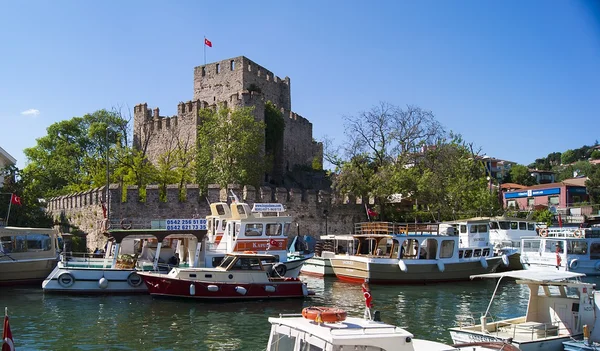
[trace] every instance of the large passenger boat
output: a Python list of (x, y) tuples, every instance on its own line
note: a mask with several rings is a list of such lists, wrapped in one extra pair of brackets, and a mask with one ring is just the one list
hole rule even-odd
[[(520, 270), (516, 271), (477, 275), (472, 278), (499, 278), (497, 285), (487, 309), (478, 320), (474, 318), (466, 318), (462, 324), (449, 330), (454, 343), (464, 343), (485, 341), (490, 342), (509, 340), (522, 351), (542, 350), (547, 351), (563, 351), (563, 342), (583, 337), (584, 326), (594, 326), (596, 321), (595, 312), (597, 308), (594, 303), (594, 284), (581, 282), (579, 279), (583, 274), (568, 272), (535, 271)], [(495, 297), (500, 282), (504, 277), (516, 279), (516, 283), (526, 285), (530, 290), (527, 312), (524, 316), (502, 320), (493, 319), (490, 313), (490, 308)]]
[(55, 229), (45, 228), (7, 227), (0, 227), (0, 285), (31, 283), (39, 283), (53, 270), (56, 265), (58, 260), (59, 244), (59, 234)]
[(140, 272), (139, 274), (145, 282), (151, 295), (156, 296), (214, 300), (219, 299), (229, 299), (233, 300), (304, 297), (309, 294), (306, 284), (297, 278), (275, 277), (270, 272), (273, 268), (272, 264), (277, 259), (272, 255), (249, 253), (232, 253), (225, 256), (218, 267), (212, 268), (183, 268), (175, 267), (167, 275), (154, 272)]
[(284, 206), (279, 203), (255, 203), (252, 208), (246, 203), (234, 201), (230, 205), (224, 202), (210, 203), (211, 214), (206, 217), (206, 225), (208, 233), (204, 243), (206, 247), (200, 254), (200, 259), (204, 267), (217, 267), (227, 253), (242, 252), (248, 251), (276, 256), (278, 262), (273, 272), (279, 276), (297, 278), (304, 262), (310, 258), (312, 254), (288, 256), (289, 239), (292, 234), (291, 229), (292, 220), (291, 216), (285, 214)]
[(485, 237), (485, 233), (480, 233), (484, 243), (489, 244), (469, 247), (461, 246), (459, 236), (440, 235), (437, 225), (425, 225), (397, 224), (385, 222), (358, 223), (354, 237), (358, 242), (356, 252), (336, 255), (330, 259), (334, 273), (341, 280), (353, 282), (362, 282), (366, 279), (372, 283), (388, 284), (401, 283), (420, 283), (468, 280), (471, 275), (494, 272), (498, 266), (507, 261), (506, 257), (494, 256), (493, 248)]
[(596, 276), (600, 275), (600, 228), (557, 227), (541, 228), (537, 237), (526, 237), (522, 239), (521, 260), (525, 269), (532, 270), (567, 271), (581, 273), (592, 276)]

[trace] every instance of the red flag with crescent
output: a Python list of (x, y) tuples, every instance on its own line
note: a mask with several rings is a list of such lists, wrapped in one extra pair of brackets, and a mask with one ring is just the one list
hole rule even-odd
[(8, 314), (6, 310), (5, 314), (3, 330), (2, 343), (2, 351), (15, 351), (15, 349), (12, 334), (10, 328)]
[(270, 239), (269, 244), (270, 246), (279, 247), (279, 245), (278, 241), (277, 241), (274, 239)]
[(366, 282), (362, 284), (362, 289), (363, 295), (365, 299), (365, 304), (367, 308), (372, 308), (373, 306), (372, 301), (372, 297), (370, 289), (367, 283)]

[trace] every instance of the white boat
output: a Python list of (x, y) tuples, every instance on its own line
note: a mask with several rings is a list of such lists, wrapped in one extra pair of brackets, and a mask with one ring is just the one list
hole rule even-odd
[(333, 307), (308, 307), (303, 309), (301, 314), (281, 314), (277, 317), (269, 317), (271, 329), (266, 351), (292, 351), (296, 350), (327, 351), (361, 350), (394, 351), (476, 351), (491, 350), (518, 351), (518, 349), (509, 344), (503, 342), (491, 343), (483, 343), (489, 347), (484, 347), (479, 343), (472, 343), (468, 345), (456, 345), (452, 346), (437, 342), (414, 338), (413, 334), (402, 328), (382, 322), (377, 311), (373, 312), (367, 307), (363, 318), (348, 317), (346, 311)]
[[(468, 280), (471, 275), (494, 272), (498, 266), (508, 261), (506, 257), (494, 256), (492, 246), (460, 247), (458, 236), (441, 235), (430, 225), (401, 225), (374, 222), (364, 223), (357, 229), (358, 234), (353, 235), (358, 242), (356, 253), (350, 253), (343, 255), (338, 254), (330, 259), (335, 274), (338, 279), (353, 282), (362, 282), (367, 279), (372, 283), (392, 284), (397, 283), (420, 283)], [(485, 234), (481, 233), (485, 241)]]
[(229, 253), (242, 252), (256, 253), (273, 255), (278, 259), (279, 263), (275, 265), (273, 272), (277, 275), (287, 277), (297, 278), (304, 262), (310, 258), (313, 254), (294, 255), (288, 256), (289, 237), (291, 233), (292, 217), (285, 214), (284, 206), (279, 203), (255, 203), (251, 209), (248, 203), (234, 202), (230, 205), (224, 202), (210, 203), (211, 215), (206, 217), (206, 225), (208, 232), (200, 256), (200, 261), (204, 267), (217, 267), (225, 255)]
[(525, 269), (534, 270), (567, 271), (581, 273), (592, 276), (600, 275), (600, 228), (581, 228), (573, 227), (561, 228), (556, 227), (552, 228), (543, 228), (539, 230), (540, 236), (522, 238), (521, 261)]
[(42, 287), (45, 292), (96, 293), (147, 293), (147, 288), (138, 272), (145, 270), (162, 271), (167, 274), (170, 269), (169, 260), (177, 256), (182, 257), (181, 262), (171, 262), (175, 265), (192, 266), (199, 264), (196, 259), (197, 244), (205, 236), (206, 230), (187, 230), (171, 231), (159, 229), (132, 229), (128, 230), (110, 230), (106, 233), (111, 237), (104, 256), (98, 257), (92, 254), (87, 254), (79, 256), (63, 254), (55, 269), (50, 273), (42, 283)]
[[(481, 342), (491, 342), (509, 340), (523, 351), (541, 350), (548, 351), (562, 351), (564, 341), (583, 337), (583, 325), (593, 325), (595, 321), (595, 308), (593, 300), (594, 284), (581, 282), (578, 278), (585, 276), (579, 273), (565, 272), (537, 271), (520, 270), (506, 272), (478, 275), (471, 278), (500, 278), (487, 309), (479, 319), (479, 324), (471, 323), (466, 323), (450, 329), (452, 340), (456, 343)], [(489, 312), (501, 280), (505, 277), (517, 279), (515, 283), (527, 285), (530, 291), (527, 312), (524, 316), (502, 320), (492, 320)]]
[(53, 270), (56, 265), (58, 260), (59, 244), (59, 234), (55, 229), (45, 228), (7, 227), (0, 227), (0, 285), (31, 283), (39, 283)]
[(330, 262), (330, 258), (334, 257), (337, 254), (345, 254), (349, 252), (354, 252), (355, 240), (353, 236), (346, 234), (342, 235), (332, 234), (320, 236), (320, 239), (315, 246), (314, 256), (307, 260), (304, 264), (301, 269), (302, 274), (322, 277), (327, 276), (336, 276)]

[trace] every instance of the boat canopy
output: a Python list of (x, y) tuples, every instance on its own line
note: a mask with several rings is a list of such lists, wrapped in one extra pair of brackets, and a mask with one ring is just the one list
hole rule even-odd
[(114, 238), (117, 243), (121, 243), (124, 238), (128, 236), (146, 236), (144, 235), (155, 237), (160, 243), (166, 238), (170, 236), (177, 237), (175, 236), (190, 235), (197, 237), (198, 241), (202, 241), (203, 237), (207, 234), (207, 230), (203, 229), (199, 230), (178, 230), (174, 231), (162, 229), (124, 229), (120, 230), (109, 230), (104, 234), (110, 237)]
[(585, 276), (585, 274), (565, 271), (545, 271), (523, 270), (519, 270), (515, 271), (511, 271), (493, 273), (474, 275), (470, 276), (471, 279), (478, 278), (501, 278), (506, 277), (525, 280), (533, 281), (542, 283), (559, 281), (567, 279), (571, 279)]

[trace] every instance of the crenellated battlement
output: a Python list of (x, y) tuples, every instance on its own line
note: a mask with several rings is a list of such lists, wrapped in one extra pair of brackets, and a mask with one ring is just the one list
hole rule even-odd
[[(202, 218), (210, 214), (209, 203), (232, 200), (232, 192), (239, 200), (250, 204), (276, 202), (282, 203), (293, 220), (298, 226), (300, 233), (315, 236), (325, 233), (325, 220), (324, 213), (328, 213), (328, 233), (350, 233), (355, 222), (365, 221), (366, 214), (361, 200), (351, 196), (332, 196), (329, 192), (321, 191), (280, 188), (231, 185), (223, 188), (217, 185), (211, 185), (201, 190), (197, 184), (186, 184), (185, 189), (186, 198), (180, 199), (180, 188), (176, 185), (170, 185), (162, 190), (156, 185), (145, 186), (145, 200), (140, 202), (139, 190), (137, 186), (128, 186), (124, 189), (115, 183), (109, 186), (108, 217), (113, 225), (117, 225), (124, 217), (140, 226), (149, 227), (152, 221), (174, 218)], [(47, 199), (47, 211), (58, 222), (69, 225), (87, 234), (87, 244), (89, 249), (103, 246), (106, 238), (103, 234), (103, 206), (106, 196), (106, 187), (101, 187), (93, 190)]]

